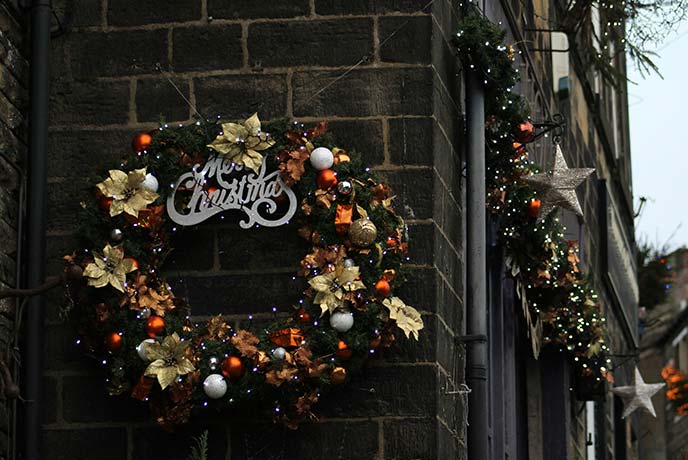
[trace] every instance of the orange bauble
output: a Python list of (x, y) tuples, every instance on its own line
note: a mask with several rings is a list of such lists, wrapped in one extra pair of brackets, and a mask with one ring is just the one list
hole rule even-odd
[(376, 292), (383, 297), (388, 297), (391, 293), (391, 288), (389, 282), (383, 277), (378, 280), (375, 286)]
[(140, 133), (135, 136), (132, 142), (132, 148), (135, 153), (138, 153), (142, 151), (147, 149), (150, 145), (152, 141), (152, 136), (147, 133)]
[(529, 121), (525, 121), (519, 124), (518, 124), (515, 130), (515, 136), (518, 141), (522, 143), (528, 143), (533, 141), (535, 137), (535, 128), (533, 124)]
[(350, 359), (353, 353), (349, 348), (347, 344), (342, 340), (341, 339), (338, 343), (337, 348), (338, 349), (335, 354), (336, 354), (337, 358), (338, 358), (343, 361)]
[(113, 198), (105, 196), (100, 196), (98, 199), (98, 206), (101, 210), (105, 211), (109, 211), (111, 205), (113, 201)]
[(302, 324), (310, 324), (312, 321), (312, 315), (308, 313), (305, 309), (301, 308), (295, 313), (294, 318), (296, 321)]
[(540, 212), (541, 204), (541, 200), (537, 199), (532, 199), (528, 205), (528, 215), (532, 218), (536, 218), (539, 216)]
[(336, 175), (334, 171), (330, 169), (326, 169), (321, 171), (318, 175), (316, 180), (318, 187), (322, 190), (328, 190), (337, 185), (338, 181)]
[(145, 329), (147, 334), (150, 338), (155, 338), (155, 337), (163, 334), (165, 327), (165, 322), (163, 318), (159, 316), (155, 316), (153, 315), (148, 318)]
[(526, 154), (526, 149), (524, 145), (518, 142), (514, 142), (512, 145), (515, 152), (518, 156), (522, 156)]
[(231, 381), (235, 381), (239, 379), (243, 376), (244, 372), (244, 366), (240, 358), (234, 356), (230, 356), (222, 361), (221, 366), (221, 371), (223, 375)]
[(105, 345), (108, 351), (114, 353), (118, 351), (122, 346), (122, 336), (117, 332), (113, 332), (108, 334), (105, 338)]

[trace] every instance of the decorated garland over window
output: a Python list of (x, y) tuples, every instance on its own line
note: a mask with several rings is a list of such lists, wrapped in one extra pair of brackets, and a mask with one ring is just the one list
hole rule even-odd
[(574, 188), (593, 170), (567, 168), (559, 146), (555, 145), (555, 161), (551, 170), (544, 173), (529, 159), (527, 144), (535, 139), (535, 130), (530, 118), (526, 99), (514, 93), (513, 88), (519, 80), (519, 73), (514, 68), (516, 49), (505, 43), (505, 31), (491, 22), (478, 11), (471, 9), (459, 25), (454, 41), (462, 61), (484, 78), (485, 90), (486, 187), (488, 210), (499, 218), (501, 242), (505, 249), (506, 264), (515, 280), (536, 358), (542, 345), (549, 345), (570, 353), (578, 377), (599, 387), (605, 379), (611, 379), (605, 341), (605, 321), (595, 293), (579, 267), (577, 242), (565, 240), (563, 228), (551, 209), (564, 206), (579, 212)]
[[(128, 394), (149, 402), (157, 422), (167, 428), (187, 421), (194, 408), (263, 408), (292, 428), (313, 415), (311, 408), (330, 386), (343, 384), (377, 348), (390, 345), (398, 333), (417, 339), (423, 324), (420, 313), (395, 295), (403, 281), (402, 262), (406, 260), (407, 239), (404, 221), (394, 213), (392, 190), (364, 165), (358, 155), (335, 146), (323, 122), (308, 130), (303, 125), (277, 121), (263, 128), (256, 114), (242, 123), (199, 123), (137, 135), (132, 145), (135, 153), (95, 182), (93, 197), (83, 202), (80, 234), (86, 249), (65, 257), (68, 273), (84, 276), (70, 287), (71, 305), (81, 331), (80, 345), (99, 356), (109, 373), (107, 389), (111, 395)], [(230, 215), (239, 215), (242, 229), (298, 222), (298, 233), (305, 241), (298, 276), (306, 279), (304, 296), (298, 305), (281, 309), (272, 324), (259, 330), (235, 329), (218, 315), (201, 326), (190, 321), (191, 308), (173, 292), (164, 275), (164, 262), (174, 249), (175, 234), (204, 220), (219, 221)]]

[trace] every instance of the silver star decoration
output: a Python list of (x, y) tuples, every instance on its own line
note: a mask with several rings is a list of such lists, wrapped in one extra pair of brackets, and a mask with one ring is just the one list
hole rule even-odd
[(666, 383), (648, 384), (645, 383), (637, 367), (635, 367), (634, 386), (625, 386), (612, 388), (612, 392), (622, 398), (624, 405), (624, 410), (622, 414), (623, 418), (627, 417), (637, 409), (642, 408), (649, 412), (653, 417), (657, 417), (651, 400), (652, 396), (662, 389)]
[(553, 211), (555, 207), (560, 207), (568, 209), (580, 216), (583, 215), (575, 190), (587, 177), (595, 171), (595, 168), (568, 168), (560, 147), (557, 143), (555, 146), (555, 155), (553, 168), (549, 171), (532, 175), (524, 178), (526, 182), (532, 186), (536, 191), (541, 201), (541, 208), (538, 220), (542, 220)]

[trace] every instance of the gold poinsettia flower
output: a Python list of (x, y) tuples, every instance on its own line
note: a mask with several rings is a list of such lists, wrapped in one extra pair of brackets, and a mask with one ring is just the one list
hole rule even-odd
[(169, 290), (169, 286), (165, 283), (157, 288), (152, 287), (147, 284), (147, 275), (139, 275), (135, 281), (127, 286), (126, 292), (127, 296), (123, 300), (124, 304), (128, 303), (130, 310), (143, 310), (147, 308), (155, 312), (156, 316), (163, 316), (175, 307), (173, 296)]
[(222, 124), (222, 133), (208, 146), (219, 153), (226, 156), (229, 160), (253, 170), (257, 175), (262, 163), (263, 157), (259, 152), (267, 149), (274, 145), (275, 141), (269, 138), (269, 134), (261, 131), (261, 124), (257, 114), (255, 113), (242, 124), (232, 123), (226, 123)]
[(88, 278), (88, 285), (99, 288), (111, 285), (116, 289), (125, 293), (124, 285), (126, 281), (126, 275), (137, 268), (134, 260), (129, 258), (124, 258), (124, 254), (121, 248), (107, 244), (103, 250), (102, 254), (94, 254), (94, 262), (88, 264), (83, 273), (83, 276)]
[(123, 212), (137, 218), (140, 211), (146, 208), (148, 204), (153, 203), (160, 195), (142, 186), (146, 177), (146, 168), (132, 170), (128, 173), (118, 170), (109, 170), (109, 177), (97, 185), (97, 187), (103, 195), (113, 199), (110, 208), (110, 216), (116, 216)]
[(420, 333), (419, 332), (424, 326), (420, 313), (414, 308), (405, 304), (399, 297), (392, 297), (391, 298), (383, 300), (383, 304), (389, 311), (389, 318), (395, 321), (397, 325), (405, 334), (408, 339), (412, 334), (417, 341)]
[(151, 343), (146, 346), (146, 354), (147, 358), (153, 360), (143, 374), (150, 377), (156, 377), (162, 389), (164, 389), (176, 380), (177, 377), (193, 372), (196, 369), (186, 355), (188, 344), (182, 341), (176, 332), (171, 335), (164, 338), (161, 343)]
[(334, 270), (328, 273), (314, 277), (309, 280), (309, 284), (316, 292), (314, 303), (319, 304), (322, 310), (321, 315), (328, 311), (331, 313), (337, 309), (343, 307), (346, 294), (358, 290), (365, 289), (363, 282), (357, 279), (359, 276), (359, 267), (354, 266), (346, 268), (342, 262), (336, 265)]

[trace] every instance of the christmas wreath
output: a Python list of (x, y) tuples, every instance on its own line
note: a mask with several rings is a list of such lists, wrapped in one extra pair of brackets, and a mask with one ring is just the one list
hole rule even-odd
[[(424, 324), (419, 312), (395, 295), (404, 278), (400, 270), (407, 253), (407, 237), (404, 222), (393, 210), (391, 189), (361, 162), (360, 156), (335, 146), (324, 121), (307, 130), (302, 124), (279, 121), (263, 127), (256, 113), (242, 123), (203, 122), (136, 135), (132, 154), (97, 180), (90, 199), (83, 202), (80, 234), (84, 249), (65, 257), (69, 278), (78, 280), (69, 286), (70, 308), (80, 330), (80, 346), (100, 357), (108, 373), (107, 390), (112, 395), (128, 394), (149, 404), (157, 422), (167, 428), (186, 422), (195, 408), (221, 409), (259, 406), (292, 428), (314, 415), (311, 408), (328, 388), (343, 384), (378, 348), (390, 345), (399, 331), (416, 339)], [(276, 310), (272, 324), (258, 328), (235, 328), (219, 315), (202, 324), (192, 322), (190, 306), (175, 294), (165, 278), (165, 261), (173, 251), (177, 234), (206, 220), (219, 222), (229, 213), (240, 216), (239, 225), (245, 229), (297, 222), (299, 235), (306, 241), (297, 276), (305, 278), (303, 298), (296, 305)]]

